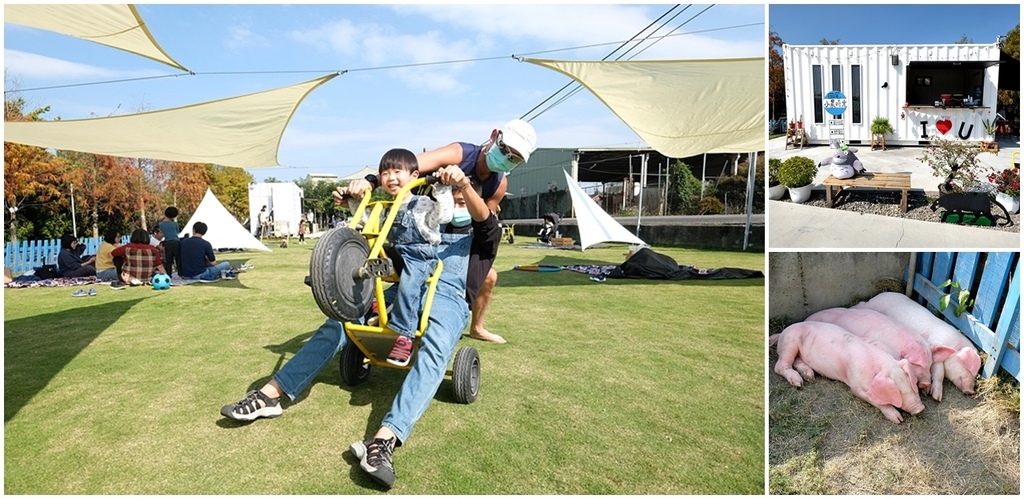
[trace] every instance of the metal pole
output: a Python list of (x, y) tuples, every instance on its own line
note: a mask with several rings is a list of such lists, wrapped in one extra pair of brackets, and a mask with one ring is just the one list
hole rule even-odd
[(71, 204), (72, 210), (73, 234), (76, 238), (77, 236), (76, 210), (75, 205), (74, 194), (73, 183), (70, 183)]
[(704, 186), (706, 174), (707, 153), (703, 153), (703, 165), (702, 169), (701, 188), (701, 201), (704, 197)]
[(649, 154), (645, 153), (641, 158), (641, 167), (640, 190), (638, 205), (637, 220), (635, 235), (639, 238), (642, 212), (644, 193), (644, 188), (646, 183), (647, 163)]
[(743, 249), (744, 251), (748, 248), (749, 237), (751, 229), (751, 221), (753, 204), (754, 190), (754, 182), (756, 170), (756, 152), (748, 153), (748, 177), (746, 211), (747, 211), (746, 224), (744, 235)]

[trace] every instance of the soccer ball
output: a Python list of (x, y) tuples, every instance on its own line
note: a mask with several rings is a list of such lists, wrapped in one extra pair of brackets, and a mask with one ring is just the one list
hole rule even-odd
[(171, 283), (171, 278), (166, 274), (155, 274), (152, 279), (153, 289), (158, 291), (170, 289)]

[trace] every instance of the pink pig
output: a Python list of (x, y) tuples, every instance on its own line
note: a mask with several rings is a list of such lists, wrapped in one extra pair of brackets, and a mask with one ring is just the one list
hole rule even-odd
[(923, 338), (914, 331), (903, 326), (881, 313), (873, 310), (860, 308), (833, 308), (817, 312), (806, 319), (835, 324), (858, 336), (875, 340), (885, 345), (885, 351), (897, 359), (907, 359), (910, 363), (912, 372), (919, 388), (928, 391), (931, 386), (931, 371), (933, 362), (940, 363), (954, 353), (952, 348), (941, 346), (932, 346)]
[(956, 352), (940, 363), (936, 360), (932, 367), (932, 382), (931, 395), (936, 400), (941, 400), (943, 378), (949, 379), (964, 393), (972, 396), (975, 392), (975, 380), (981, 366), (981, 359), (972, 342), (955, 328), (941, 319), (935, 316), (926, 308), (901, 293), (883, 292), (868, 301), (858, 304), (853, 308), (866, 308), (883, 313), (895, 321), (916, 332), (924, 338), (932, 345), (941, 345), (952, 349)]
[(875, 346), (877, 342), (856, 336), (836, 325), (822, 322), (805, 321), (791, 325), (778, 335), (772, 335), (769, 339), (770, 344), (776, 344), (779, 358), (773, 371), (784, 377), (794, 386), (801, 387), (804, 379), (812, 380), (815, 371), (826, 377), (843, 382), (850, 387), (854, 395), (866, 401), (880, 410), (886, 418), (898, 424), (904, 420), (896, 406), (914, 415), (925, 409), (914, 384), (914, 378), (907, 360), (896, 360)]

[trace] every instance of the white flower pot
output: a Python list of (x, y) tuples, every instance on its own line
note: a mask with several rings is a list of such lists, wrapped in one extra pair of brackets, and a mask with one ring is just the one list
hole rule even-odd
[(782, 198), (786, 192), (787, 189), (785, 185), (779, 184), (779, 185), (768, 187), (768, 198), (771, 200), (778, 200)]
[(802, 203), (808, 200), (810, 197), (813, 184), (807, 184), (809, 185), (798, 187), (792, 187), (788, 188), (789, 195), (791, 199), (794, 203)]
[(1020, 207), (1019, 197), (1013, 197), (1001, 192), (996, 192), (996, 201), (1006, 209), (1009, 214), (1016, 214)]

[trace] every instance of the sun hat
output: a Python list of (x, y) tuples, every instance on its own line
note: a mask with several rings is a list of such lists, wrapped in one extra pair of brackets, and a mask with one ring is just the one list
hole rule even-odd
[(536, 132), (532, 126), (527, 122), (521, 119), (515, 119), (506, 123), (500, 130), (504, 144), (516, 150), (523, 158), (525, 162), (536, 148)]

